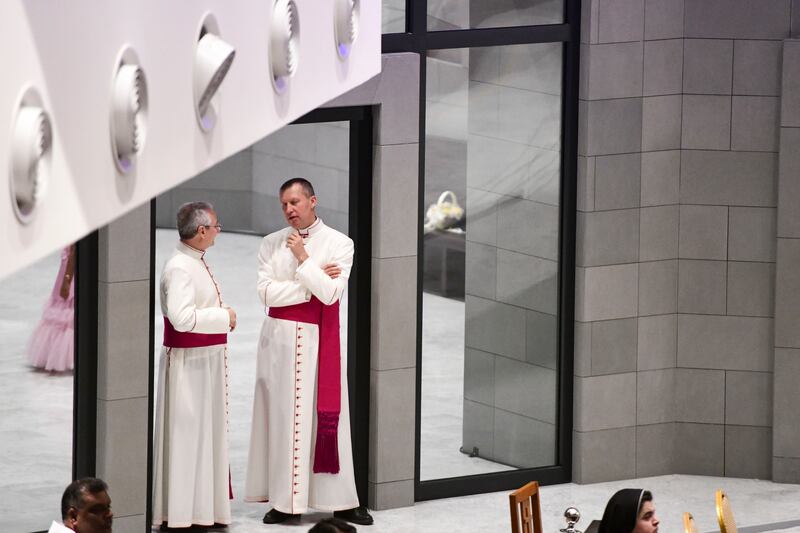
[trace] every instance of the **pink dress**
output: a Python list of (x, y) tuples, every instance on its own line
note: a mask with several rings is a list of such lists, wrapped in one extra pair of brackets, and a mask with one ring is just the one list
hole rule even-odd
[(73, 369), (74, 333), (73, 325), (74, 307), (74, 277), (70, 283), (69, 296), (65, 299), (60, 296), (60, 289), (62, 284), (70, 253), (70, 246), (62, 250), (60, 267), (50, 296), (44, 308), (42, 317), (32, 335), (29, 343), (28, 358), (33, 367), (55, 372), (61, 372)]

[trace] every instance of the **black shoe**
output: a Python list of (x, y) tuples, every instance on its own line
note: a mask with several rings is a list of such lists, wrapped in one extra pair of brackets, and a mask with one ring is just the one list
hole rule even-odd
[(265, 514), (262, 521), (266, 524), (274, 524), (281, 523), (291, 518), (295, 517), (300, 515), (296, 515), (284, 513), (273, 508)]
[(334, 517), (338, 518), (357, 525), (373, 525), (373, 518), (364, 506), (360, 506), (356, 508), (334, 512)]

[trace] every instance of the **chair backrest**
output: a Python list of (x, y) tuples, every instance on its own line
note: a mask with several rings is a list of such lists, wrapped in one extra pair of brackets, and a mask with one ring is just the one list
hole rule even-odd
[(684, 529), (685, 533), (698, 533), (695, 523), (694, 519), (691, 513), (687, 512), (683, 512), (683, 519)]
[(510, 494), (511, 533), (543, 533), (542, 529), (539, 490), (538, 482), (532, 481)]
[(721, 533), (737, 533), (737, 528), (730, 505), (730, 502), (726, 494), (721, 489), (716, 491), (716, 495), (715, 496), (717, 517)]

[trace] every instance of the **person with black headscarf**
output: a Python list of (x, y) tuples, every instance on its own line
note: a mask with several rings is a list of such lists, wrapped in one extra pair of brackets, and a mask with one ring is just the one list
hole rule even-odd
[(657, 533), (659, 521), (655, 513), (652, 494), (648, 491), (641, 489), (622, 489), (615, 493), (607, 503), (602, 520), (598, 529), (598, 533)]

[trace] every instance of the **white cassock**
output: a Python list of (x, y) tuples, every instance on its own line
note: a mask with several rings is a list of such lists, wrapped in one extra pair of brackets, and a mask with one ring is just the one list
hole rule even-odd
[[(303, 514), (309, 507), (327, 511), (351, 509), (359, 505), (354, 478), (347, 387), (347, 322), (346, 287), (352, 264), (354, 248), (352, 240), (345, 235), (327, 226), (319, 218), (306, 230), (301, 231), (309, 258), (300, 265), (286, 245), (287, 237), (296, 230), (288, 227), (263, 238), (259, 254), (258, 293), (264, 308), (288, 306), (308, 302), (314, 294), (325, 306), (340, 300), (341, 399), (338, 430), (339, 473), (313, 473), (312, 467), (317, 421), (316, 400), (319, 325), (266, 317), (262, 327), (257, 358), (255, 394), (245, 496), (247, 501), (269, 501), (277, 511), (292, 514)], [(335, 263), (343, 270), (338, 278), (332, 279), (320, 268), (329, 263)]]
[[(192, 348), (162, 347), (160, 362), (155, 430), (153, 509), (153, 524), (167, 523), (169, 527), (186, 527), (193, 525), (230, 524), (229, 471), (227, 424), (226, 343)], [(229, 330), (229, 313), (222, 305), (221, 294), (201, 252), (181, 242), (165, 266), (161, 277), (160, 288), (162, 312), (179, 334), (226, 334)]]

